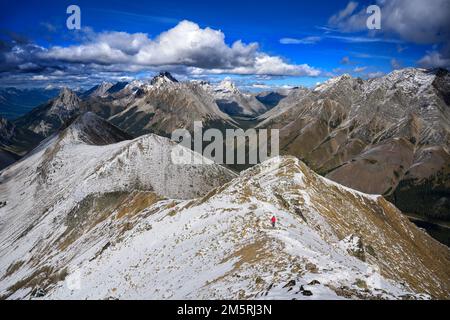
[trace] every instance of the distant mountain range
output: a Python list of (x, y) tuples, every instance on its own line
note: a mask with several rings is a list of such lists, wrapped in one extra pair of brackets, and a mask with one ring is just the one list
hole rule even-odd
[(4, 132), (0, 147), (1, 169), (11, 164), (32, 149), (40, 142), (58, 132), (79, 116), (87, 112), (91, 112), (113, 124), (128, 134), (130, 138), (150, 134), (169, 137), (173, 130), (183, 128), (192, 130), (193, 121), (202, 121), (205, 128), (236, 128), (242, 125), (241, 118), (250, 119), (246, 126), (280, 129), (282, 154), (297, 157), (318, 173), (346, 186), (366, 193), (383, 195), (404, 212), (431, 221), (450, 221), (450, 106), (450, 76), (447, 70), (428, 70), (411, 68), (395, 71), (381, 78), (365, 80), (345, 75), (330, 80), (311, 89), (301, 88), (256, 94), (243, 93), (230, 81), (226, 80), (216, 85), (199, 81), (179, 82), (170, 73), (164, 72), (147, 81), (133, 81), (129, 83), (102, 83), (79, 95), (66, 88), (60, 91), (59, 95), (13, 121), (3, 120), (0, 129)]
[[(449, 222), (450, 185), (449, 128), (449, 73), (441, 70), (404, 69), (381, 78), (363, 81), (346, 75), (332, 79), (311, 89), (297, 88), (287, 91), (251, 95), (239, 91), (229, 80), (217, 85), (196, 81), (180, 82), (167, 72), (149, 80), (115, 84), (105, 82), (80, 95), (64, 87), (55, 97), (15, 120), (0, 119), (0, 299), (339, 299), (450, 299), (450, 249), (414, 225), (401, 213), (412, 214), (425, 221)], [(172, 130), (183, 128), (191, 130), (193, 121), (201, 121), (206, 128), (238, 128), (244, 120), (256, 127), (280, 129), (282, 154), (242, 172), (232, 171), (168, 139)], [(177, 163), (174, 159), (195, 159), (199, 161)], [(274, 228), (270, 222), (272, 215), (279, 219)]]
[[(126, 131), (138, 136), (147, 133), (155, 133), (164, 136), (170, 136), (175, 129), (185, 128), (191, 130), (195, 121), (201, 121), (205, 127), (224, 128), (235, 128), (236, 124), (230, 116), (221, 111), (211, 95), (199, 84), (191, 82), (179, 82), (167, 73), (162, 73), (148, 82), (133, 82), (117, 93), (113, 97), (123, 110), (109, 118), (110, 121)], [(107, 99), (98, 103), (108, 103)]]
[[(276, 157), (239, 175), (203, 158), (204, 165), (174, 165), (170, 159), (176, 144), (164, 138), (149, 134), (130, 141), (128, 134), (90, 112), (78, 117), (59, 132), (52, 135), (19, 162), (0, 172), (0, 298), (8, 299), (243, 299), (410, 299), (449, 298), (450, 250), (413, 225), (392, 205), (381, 196), (369, 196), (339, 185), (314, 173), (295, 157)], [(268, 220), (275, 214), (279, 219), (275, 229)], [(183, 148), (185, 155), (201, 156)]]
[(261, 117), (259, 127), (280, 128), (282, 153), (297, 156), (315, 170), (331, 179), (354, 189), (373, 194), (383, 194), (405, 212), (417, 214), (433, 219), (450, 220), (450, 108), (448, 103), (450, 78), (449, 72), (445, 70), (404, 69), (392, 73), (384, 77), (365, 81), (345, 75), (328, 81), (311, 90), (303, 89), (294, 90), (276, 107)]

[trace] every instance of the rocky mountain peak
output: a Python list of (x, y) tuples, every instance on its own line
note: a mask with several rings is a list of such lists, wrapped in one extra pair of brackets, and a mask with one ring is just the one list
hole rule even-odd
[(196, 86), (198, 86), (204, 89), (209, 92), (210, 91), (214, 89), (210, 82), (203, 80), (191, 80), (190, 83)]
[(112, 86), (113, 88), (113, 84), (109, 82), (103, 81), (103, 82), (98, 85), (97, 85), (85, 92), (84, 92), (82, 96), (85, 97), (87, 96), (92, 97), (103, 97), (107, 95), (109, 88), (110, 90)]
[(347, 74), (343, 74), (343, 75), (333, 78), (332, 78), (327, 81), (323, 83), (318, 85), (314, 90), (314, 92), (321, 92), (319, 93), (329, 92), (333, 90), (339, 90), (349, 88), (349, 89), (353, 89), (357, 84), (361, 84), (362, 80), (354, 78), (351, 75)]
[(63, 89), (62, 87), (59, 94), (60, 98), (62, 96), (69, 96), (74, 94), (74, 93), (71, 89), (67, 87), (63, 87)]
[(106, 145), (116, 143), (127, 140), (133, 140), (132, 136), (126, 133), (110, 123), (91, 112), (87, 112), (76, 118), (63, 132), (62, 136), (68, 138), (73, 142), (80, 142), (91, 145)]
[(102, 95), (106, 93), (113, 85), (112, 83), (103, 81), (98, 87), (96, 91), (97, 94), (101, 94)]
[(217, 89), (223, 91), (233, 93), (239, 93), (239, 90), (235, 84), (231, 79), (225, 79), (218, 85)]
[(348, 80), (352, 79), (352, 76), (349, 74), (344, 74), (340, 76), (337, 78), (340, 80)]
[(53, 101), (52, 111), (54, 111), (62, 109), (69, 111), (73, 110), (78, 109), (80, 101), (80, 100), (76, 94), (76, 93), (71, 90), (70, 89), (65, 87), (61, 89), (60, 93), (57, 98)]
[(268, 110), (268, 107), (258, 100), (254, 94), (242, 93), (232, 80), (226, 77), (224, 80), (213, 88), (213, 94), (217, 104), (222, 111), (233, 116), (241, 115), (248, 116), (257, 116), (262, 114)]
[(170, 83), (178, 83), (178, 80), (173, 77), (169, 72), (160, 72), (159, 75), (155, 76), (153, 79), (152, 78), (151, 85), (155, 86), (159, 86)]

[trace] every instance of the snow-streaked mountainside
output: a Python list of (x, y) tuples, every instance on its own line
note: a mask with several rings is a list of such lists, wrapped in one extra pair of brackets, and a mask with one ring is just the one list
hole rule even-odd
[[(155, 199), (169, 198), (180, 199), (190, 199), (199, 197), (235, 177), (234, 173), (197, 155), (203, 161), (203, 165), (181, 165), (172, 163), (172, 157), (183, 151), (184, 156), (194, 155), (192, 151), (180, 147), (167, 139), (153, 135), (144, 136), (134, 140), (123, 140), (128, 138), (127, 134), (91, 113), (87, 113), (80, 117), (64, 130), (43, 141), (41, 145), (19, 162), (0, 172), (0, 202), (7, 204), (0, 207), (0, 252), (1, 296), (8, 295), (8, 281), (15, 279), (5, 276), (12, 270), (7, 268), (13, 261), (28, 256), (29, 267), (23, 266), (23, 276), (37, 279), (32, 275), (39, 270), (32, 266), (35, 262), (47, 264), (58, 251), (63, 252), (98, 223), (107, 217), (95, 210), (105, 210), (121, 198), (124, 202), (123, 206), (127, 208), (132, 205), (124, 199), (132, 196), (134, 191), (150, 195)], [(64, 259), (55, 259), (53, 267), (63, 267), (69, 257), (73, 258), (102, 239), (93, 239), (89, 244), (69, 253)], [(151, 197), (134, 205), (145, 207)], [(97, 208), (88, 209), (92, 205)]]
[[(29, 198), (31, 207), (34, 201), (39, 200), (39, 194), (43, 193), (47, 206), (53, 203), (52, 199), (59, 201), (60, 194), (54, 194), (54, 190), (72, 190), (62, 196), (76, 201), (95, 193), (97, 188), (102, 188), (102, 183), (108, 186), (110, 192), (119, 192), (131, 189), (156, 191), (160, 196), (187, 199), (199, 196), (235, 175), (221, 166), (209, 165), (201, 166), (172, 164), (172, 156), (177, 155), (177, 145), (165, 138), (153, 135), (148, 135), (132, 140), (128, 134), (91, 113), (85, 113), (65, 129), (45, 140), (20, 162), (2, 172), (2, 197), (13, 197), (15, 188), (23, 189), (24, 185), (32, 192), (21, 192), (25, 197), (38, 196)], [(194, 153), (184, 150), (188, 154)], [(13, 208), (14, 198), (11, 203)], [(25, 204), (20, 200), (19, 204)]]
[[(168, 140), (151, 135), (134, 140), (103, 146), (95, 145), (81, 133), (94, 122), (96, 128), (103, 128), (94, 116), (88, 115), (73, 124), (61, 134), (50, 139), (28, 157), (1, 173), (0, 201), (7, 201), (7, 205), (0, 209), (0, 293), (3, 298), (92, 299), (184, 299), (241, 298), (259, 299), (430, 298), (450, 298), (450, 251), (411, 224), (398, 210), (381, 197), (362, 194), (318, 176), (293, 157), (272, 159), (243, 173), (238, 177), (217, 165), (178, 169), (167, 160), (173, 146)], [(274, 213), (280, 221), (275, 230), (270, 226), (269, 219)]]
[(450, 219), (450, 184), (450, 76), (447, 70), (427, 70), (410, 68), (395, 71), (383, 77), (366, 81), (346, 75), (331, 79), (311, 90), (305, 89), (295, 89), (273, 109), (261, 116), (259, 127), (280, 128), (282, 154), (295, 155), (307, 163), (314, 170), (340, 183), (363, 192), (383, 194), (406, 212), (418, 214), (428, 218)]
[(85, 92), (81, 95), (83, 98), (86, 97), (105, 97), (108, 95), (108, 91), (114, 86), (114, 84), (109, 82), (102, 82), (102, 83), (96, 86)]
[[(295, 113), (304, 112), (311, 102), (315, 102), (326, 99), (335, 101), (346, 109), (347, 117), (352, 120), (367, 121), (377, 118), (389, 121), (386, 125), (396, 123), (412, 113), (423, 119), (427, 127), (434, 125), (434, 130), (428, 129), (421, 138), (422, 143), (444, 143), (449, 144), (450, 118), (450, 110), (444, 106), (448, 99), (449, 90), (448, 86), (450, 76), (448, 71), (440, 71), (432, 72), (422, 69), (409, 69), (397, 70), (383, 77), (372, 79), (366, 81), (346, 75), (331, 79), (311, 90), (303, 89), (293, 90), (281, 104), (261, 117), (264, 122), (259, 125), (262, 127), (266, 126), (271, 122), (286, 124), (293, 120)], [(282, 121), (284, 117), (287, 121)]]

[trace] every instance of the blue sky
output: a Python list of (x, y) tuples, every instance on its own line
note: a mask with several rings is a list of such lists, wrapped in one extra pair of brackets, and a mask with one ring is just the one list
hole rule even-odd
[[(365, 78), (382, 75), (400, 67), (449, 67), (450, 9), (449, 0), (419, 0), (325, 1), (223, 1), (113, 1), (1, 1), (0, 38), (0, 86), (13, 85), (38, 86), (58, 85), (87, 86), (98, 81), (149, 77), (159, 70), (169, 70), (181, 78), (198, 78), (216, 81), (228, 76), (234, 79), (242, 86), (264, 88), (264, 86), (303, 85), (310, 86), (342, 73), (347, 73)], [(371, 4), (380, 5), (382, 12), (382, 30), (369, 31), (364, 22), (369, 16), (364, 10)], [(66, 26), (66, 7), (76, 3), (81, 9), (81, 31), (68, 30)], [(183, 32), (190, 32), (195, 43), (184, 43)], [(160, 44), (157, 40), (161, 33), (170, 32)], [(399, 10), (400, 14), (395, 17), (391, 13)], [(237, 40), (242, 45), (232, 46)], [(138, 43), (134, 48), (132, 42)]]

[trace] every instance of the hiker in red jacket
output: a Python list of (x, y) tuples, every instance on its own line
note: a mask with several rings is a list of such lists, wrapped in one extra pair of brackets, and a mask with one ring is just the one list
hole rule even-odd
[(275, 228), (277, 220), (277, 219), (274, 215), (271, 219), (271, 221), (273, 228)]

